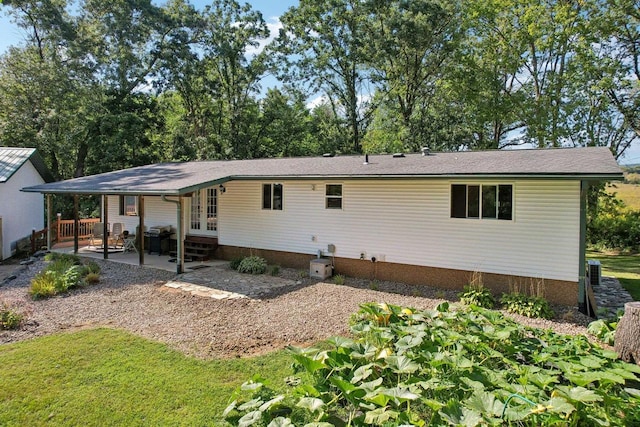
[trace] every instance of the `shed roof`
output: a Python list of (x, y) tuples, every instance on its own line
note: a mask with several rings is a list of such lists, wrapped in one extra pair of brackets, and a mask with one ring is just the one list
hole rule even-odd
[(543, 177), (602, 180), (622, 179), (622, 172), (608, 148), (604, 147), (479, 151), (435, 153), (424, 156), (420, 154), (407, 154), (400, 158), (389, 155), (371, 155), (366, 165), (364, 155), (354, 156), (279, 158), (245, 160), (205, 161), (154, 164), (25, 188), (24, 191), (48, 193), (109, 194), (183, 195), (200, 188), (235, 180), (344, 179), (372, 178), (379, 179), (475, 177), (479, 178), (518, 177), (528, 178)]
[(37, 152), (35, 148), (7, 147), (0, 147), (0, 183), (7, 182), (29, 159), (33, 165), (41, 176), (45, 182), (52, 182), (54, 179), (44, 162)]

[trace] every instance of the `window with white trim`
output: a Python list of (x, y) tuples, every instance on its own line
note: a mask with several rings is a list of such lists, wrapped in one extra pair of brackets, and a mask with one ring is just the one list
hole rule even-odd
[(326, 199), (325, 208), (328, 209), (342, 209), (342, 198), (343, 200), (342, 184), (327, 184), (325, 194)]
[(477, 218), (488, 219), (513, 220), (513, 185), (509, 184), (496, 185), (462, 184), (451, 184), (451, 218)]
[(137, 196), (130, 196), (120, 195), (119, 198), (119, 215), (124, 216), (138, 216), (137, 201)]
[(262, 208), (266, 210), (283, 210), (283, 184), (277, 183), (271, 184), (263, 184), (263, 192), (262, 190), (263, 197), (262, 204)]

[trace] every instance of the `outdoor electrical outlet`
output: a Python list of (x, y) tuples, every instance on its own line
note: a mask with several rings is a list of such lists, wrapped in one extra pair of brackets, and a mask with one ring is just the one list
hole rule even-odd
[(360, 257), (361, 260), (365, 260), (366, 256), (366, 252), (361, 252)]

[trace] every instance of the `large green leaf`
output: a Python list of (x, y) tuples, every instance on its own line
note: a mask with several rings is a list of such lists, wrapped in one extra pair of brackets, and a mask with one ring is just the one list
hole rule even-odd
[(252, 425), (262, 420), (262, 412), (257, 410), (253, 411), (246, 414), (238, 420), (238, 426), (241, 427), (247, 427)]
[(366, 412), (364, 422), (367, 424), (382, 425), (390, 420), (398, 418), (399, 413), (395, 411), (390, 410), (384, 407), (382, 407)]
[(321, 409), (325, 406), (325, 403), (320, 399), (315, 398), (311, 397), (302, 397), (295, 406), (305, 408), (311, 411), (311, 412), (315, 412)]
[(451, 425), (455, 426), (474, 427), (480, 425), (483, 420), (482, 415), (478, 412), (461, 406), (459, 402), (451, 400), (439, 411), (440, 416)]
[(558, 386), (558, 390), (559, 390), (571, 401), (575, 401), (584, 403), (587, 402), (595, 402), (603, 400), (601, 396), (597, 394), (592, 390), (589, 390), (583, 387), (577, 386), (579, 387)]
[(298, 364), (300, 364), (308, 373), (313, 373), (317, 371), (326, 367), (326, 365), (321, 361), (308, 356), (303, 354), (293, 354), (292, 356)]
[(286, 397), (283, 395), (279, 395), (275, 397), (266, 402), (259, 407), (259, 410), (263, 412), (266, 411), (272, 406), (277, 403), (281, 402)]
[(498, 400), (494, 394), (486, 391), (475, 391), (468, 400), (463, 403), (467, 408), (471, 409), (490, 417), (501, 416), (504, 409), (504, 404), (499, 400)]
[(352, 384), (356, 384), (368, 378), (373, 372), (371, 368), (372, 364), (368, 364), (358, 367), (354, 372), (351, 381)]
[(420, 366), (409, 358), (403, 355), (398, 356), (390, 356), (386, 358), (387, 367), (391, 369), (394, 373), (403, 374), (409, 374), (414, 372), (420, 368)]
[(239, 406), (238, 405), (238, 410), (243, 411), (259, 408), (264, 402), (263, 400), (259, 398), (255, 398), (246, 402)]
[(294, 426), (290, 419), (282, 417), (277, 417), (270, 422), (267, 427), (290, 427)]

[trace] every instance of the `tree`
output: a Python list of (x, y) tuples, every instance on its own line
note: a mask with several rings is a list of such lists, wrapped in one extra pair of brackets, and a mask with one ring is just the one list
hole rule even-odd
[(427, 108), (435, 93), (438, 80), (443, 76), (445, 66), (451, 58), (459, 38), (460, 28), (460, 14), (459, 5), (456, 1), (418, 0), (409, 2), (402, 0), (368, 0), (367, 5), (368, 19), (364, 20), (369, 42), (364, 45), (365, 55), (375, 81), (379, 85), (379, 90), (394, 104), (387, 102), (387, 109), (395, 105), (402, 120), (404, 130), (398, 128), (406, 149), (417, 151), (427, 142), (428, 136), (420, 119), (422, 105)]
[(318, 2), (310, 0), (301, 0), (299, 6), (290, 8), (281, 18), (283, 27), (271, 50), (276, 51), (281, 76), (286, 82), (316, 95), (324, 95), (335, 117), (340, 117), (345, 126), (338, 128), (350, 145), (339, 148), (344, 152), (359, 152), (361, 148), (361, 139), (371, 112), (367, 101), (371, 92), (371, 77), (366, 66), (363, 46), (370, 36), (364, 33), (363, 21), (366, 17), (363, 2), (352, 0), (330, 0)]

